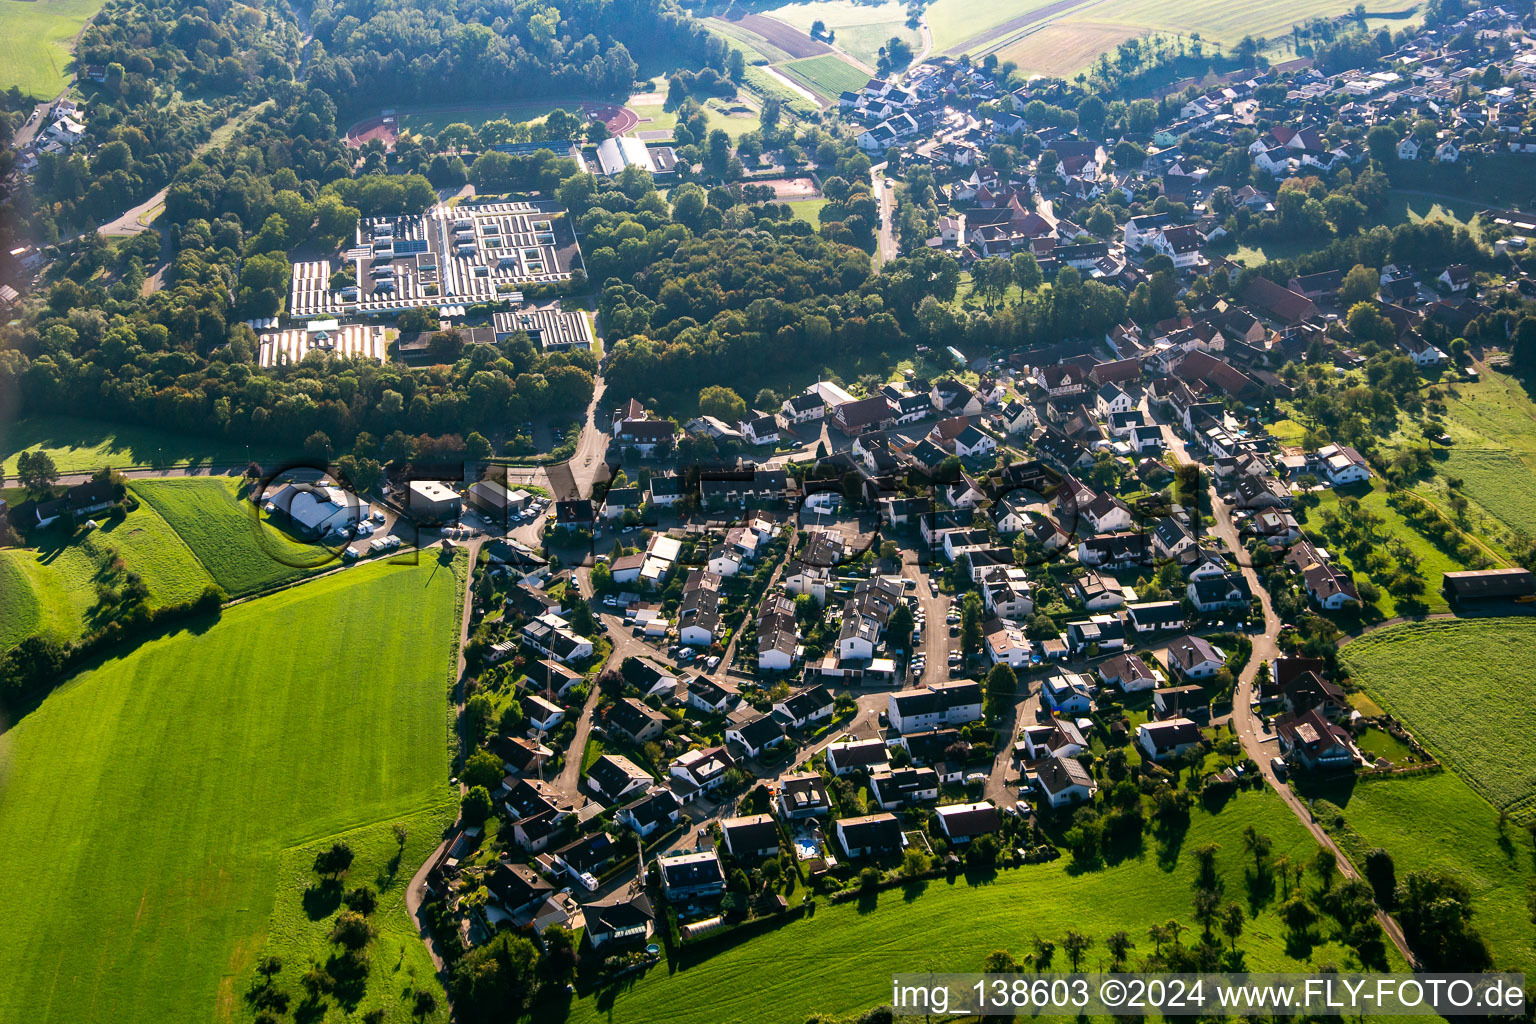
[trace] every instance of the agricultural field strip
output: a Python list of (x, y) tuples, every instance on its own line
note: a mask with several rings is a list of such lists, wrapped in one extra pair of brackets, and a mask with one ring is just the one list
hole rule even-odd
[(1532, 753), (1536, 745), (1536, 667), (1529, 655), (1536, 646), (1536, 618), (1443, 620), (1394, 626), (1359, 637), (1341, 649), (1340, 658), (1351, 670), (1354, 678), (1384, 709), (1400, 717), (1412, 732), (1465, 780), (1470, 787), (1498, 808), (1526, 807), (1536, 796), (1536, 779)]

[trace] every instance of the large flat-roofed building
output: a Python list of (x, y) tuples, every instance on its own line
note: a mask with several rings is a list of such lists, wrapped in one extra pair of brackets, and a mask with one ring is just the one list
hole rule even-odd
[[(453, 206), (439, 205), (418, 216), (363, 218), (359, 223), (353, 245), (337, 258), (294, 264), (288, 315), (295, 317), (393, 314), (412, 308), (465, 306), (489, 301), (520, 301), (519, 286), (567, 281), (582, 264), (575, 234), (565, 210), (556, 203), (507, 201)], [(330, 286), (333, 269), (351, 264), (357, 284), (335, 289)]]
[(607, 176), (613, 176), (622, 172), (626, 166), (638, 166), (653, 174), (657, 173), (657, 167), (650, 152), (641, 140), (630, 137), (611, 137), (598, 144), (596, 153), (601, 173)]
[(500, 341), (519, 333), (527, 333), (532, 341), (546, 351), (564, 351), (572, 349), (591, 349), (594, 339), (591, 322), (584, 312), (578, 311), (567, 312), (553, 307), (509, 312), (499, 312), (494, 315), (494, 328), (496, 339)]
[(318, 352), (342, 358), (363, 358), (382, 363), (388, 354), (384, 328), (378, 325), (356, 324), (338, 325), (333, 321), (310, 323), (304, 328), (265, 333), (259, 336), (259, 364), (263, 367), (281, 366), (299, 362), (310, 354)]
[(409, 483), (409, 506), (412, 511), (424, 517), (432, 519), (447, 519), (457, 517), (461, 510), (462, 502), (459, 493), (444, 483), (439, 481), (417, 480)]

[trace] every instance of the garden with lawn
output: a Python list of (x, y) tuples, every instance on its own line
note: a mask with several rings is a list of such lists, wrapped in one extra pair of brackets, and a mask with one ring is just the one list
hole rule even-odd
[[(570, 1021), (621, 1024), (702, 1020), (725, 1024), (799, 1023), (814, 1015), (850, 1015), (889, 1000), (890, 974), (901, 971), (976, 972), (991, 951), (1005, 949), (1023, 962), (1037, 937), (1057, 943), (1056, 970), (1070, 969), (1059, 945), (1068, 928), (1094, 938), (1083, 969), (1096, 970), (1110, 961), (1105, 941), (1112, 932), (1125, 930), (1136, 945), (1131, 962), (1154, 951), (1148, 928), (1175, 918), (1186, 924), (1185, 942), (1196, 941), (1200, 927), (1191, 918), (1191, 896), (1197, 868), (1194, 850), (1208, 843), (1219, 844), (1217, 863), (1227, 898), (1243, 905), (1247, 920), (1237, 945), (1248, 970), (1283, 971), (1350, 962), (1351, 951), (1322, 934), (1317, 944), (1291, 942), (1276, 910), (1283, 896), (1270, 879), (1254, 885), (1253, 858), (1244, 851), (1243, 832), (1249, 826), (1272, 840), (1271, 856), (1309, 864), (1317, 849), (1315, 841), (1275, 794), (1266, 790), (1240, 794), (1216, 813), (1195, 809), (1188, 830), (1165, 841), (1148, 832), (1143, 850), (1110, 867), (1084, 871), (1069, 858), (1000, 871), (987, 877), (926, 880), (840, 904), (820, 900), (813, 913), (741, 942), (712, 938), (700, 950), (684, 949), (684, 964), (657, 968), (620, 988), (582, 997), (572, 1004)], [(1389, 947), (1393, 967), (1403, 966)], [(1302, 884), (1315, 889), (1311, 874)]]
[[(321, 954), (330, 905), (303, 894), (316, 883), (302, 877), (317, 849), (341, 838), (357, 852), (345, 884), (377, 886), (381, 914), (371, 970), (355, 1010), (384, 1006), (389, 1020), (407, 1021), (412, 1008), (399, 1005), (408, 984), (434, 989), (437, 982), (399, 907), (399, 887), (439, 839), (436, 832), (451, 815), (449, 702), (464, 564), (463, 559), (408, 566), (374, 564), (226, 610), (219, 619), (200, 620), (74, 676), (5, 733), (0, 748), (0, 774), (7, 788), (0, 806), (0, 892), (8, 909), (0, 944), (8, 981), (0, 990), (0, 1021), (144, 1021), (250, 1019), (247, 997), (259, 956), (275, 950), (288, 966), (274, 981), (300, 1003), (308, 956)], [(399, 863), (391, 869), (394, 822), (405, 822), (409, 836)], [(341, 1020), (343, 1009), (322, 996), (310, 1020)]]

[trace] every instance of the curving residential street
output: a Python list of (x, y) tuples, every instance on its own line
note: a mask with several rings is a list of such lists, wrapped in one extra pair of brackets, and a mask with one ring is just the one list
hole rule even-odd
[[(1215, 535), (1238, 563), (1252, 593), (1259, 597), (1264, 617), (1263, 633), (1251, 634), (1253, 651), (1236, 684), (1230, 721), (1246, 755), (1256, 763), (1264, 780), (1323, 847), (1332, 853), (1344, 878), (1358, 878), (1359, 872), (1329, 834), (1314, 819), (1310, 809), (1294, 791), (1277, 776), (1270, 761), (1278, 754), (1276, 734), (1264, 730), (1259, 716), (1253, 709), (1255, 681), (1261, 666), (1281, 655), (1278, 640), (1283, 624), (1243, 545), (1228, 508), (1211, 482), (1208, 492), (1215, 520)], [(1185, 443), (1172, 426), (1154, 415), (1145, 395), (1139, 406), (1148, 419), (1160, 426), (1166, 448), (1182, 463), (1195, 463)], [(1377, 918), (1387, 936), (1410, 966), (1416, 962), (1400, 926), (1388, 912), (1378, 909)]]

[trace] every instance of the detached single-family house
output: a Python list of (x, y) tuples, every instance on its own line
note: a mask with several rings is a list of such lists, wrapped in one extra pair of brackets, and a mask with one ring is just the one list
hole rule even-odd
[(773, 817), (767, 814), (755, 814), (746, 816), (726, 818), (720, 824), (723, 842), (728, 853), (739, 860), (745, 860), (755, 865), (770, 857), (778, 857), (780, 838), (779, 828)]
[(615, 816), (615, 820), (630, 827), (643, 838), (676, 824), (681, 813), (681, 804), (671, 790), (661, 786), (652, 786), (643, 797), (621, 807)]
[(898, 851), (906, 844), (896, 815), (889, 813), (880, 813), (865, 816), (839, 819), (834, 826), (839, 841), (849, 858), (860, 858)]
[(1199, 726), (1191, 720), (1183, 718), (1174, 718), (1163, 721), (1146, 723), (1137, 727), (1135, 734), (1135, 742), (1145, 756), (1154, 761), (1163, 761), (1171, 759), (1200, 744), (1202, 736)]
[(1153, 689), (1158, 681), (1157, 677), (1141, 657), (1135, 654), (1121, 653), (1101, 663), (1098, 668), (1099, 676), (1104, 685), (1118, 687), (1122, 692), (1129, 693)]
[(661, 877), (662, 889), (670, 901), (679, 902), (722, 894), (725, 887), (725, 876), (718, 855), (712, 850), (657, 857), (656, 865)]
[(1346, 769), (1354, 766), (1356, 755), (1347, 731), (1327, 719), (1317, 707), (1300, 716), (1283, 718), (1275, 725), (1281, 748), (1288, 761), (1300, 768), (1316, 771)]
[(1036, 785), (1042, 796), (1052, 808), (1061, 808), (1084, 802), (1092, 798), (1097, 790), (1097, 785), (1086, 769), (1076, 759), (1053, 756), (1044, 761), (1036, 770)]
[(786, 819), (792, 820), (829, 814), (831, 809), (830, 798), (821, 775), (816, 772), (804, 772), (782, 776), (779, 781), (779, 794), (778, 801), (781, 812)]
[(998, 832), (1001, 827), (1001, 820), (997, 810), (989, 801), (943, 806), (938, 808), (935, 813), (941, 831), (951, 844), (962, 845), (982, 836)]
[(727, 727), (725, 734), (727, 741), (737, 744), (748, 757), (757, 757), (766, 751), (780, 745), (787, 739), (782, 724), (775, 716), (769, 714), (757, 716)]
[(606, 804), (617, 804), (631, 794), (645, 789), (655, 782), (651, 775), (623, 755), (613, 754), (603, 754), (589, 769), (586, 776), (588, 786), (596, 796)]
[(1224, 656), (1202, 637), (1187, 635), (1175, 640), (1169, 644), (1167, 652), (1170, 670), (1180, 679), (1189, 680), (1210, 679), (1224, 666)]
[(1045, 679), (1041, 685), (1041, 696), (1044, 706), (1058, 714), (1073, 715), (1087, 714), (1093, 710), (1091, 685), (1087, 678), (1076, 672), (1062, 671)]

